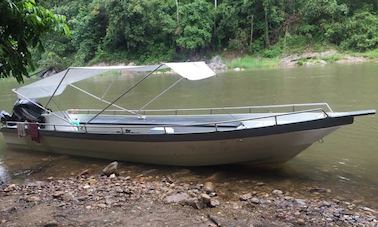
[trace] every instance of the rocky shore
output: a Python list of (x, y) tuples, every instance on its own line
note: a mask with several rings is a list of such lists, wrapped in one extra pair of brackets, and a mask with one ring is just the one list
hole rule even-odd
[[(291, 54), (272, 59), (255, 56), (249, 56), (249, 58), (244, 58), (243, 62), (240, 66), (236, 66), (233, 62), (237, 59), (243, 59), (243, 56), (238, 57), (234, 56), (230, 57), (222, 57), (217, 55), (207, 60), (208, 64), (210, 68), (217, 72), (236, 71), (243, 71), (247, 69), (261, 68), (265, 68), (267, 67), (272, 68), (288, 68), (302, 66), (325, 65), (332, 63), (341, 64), (357, 64), (369, 62), (377, 62), (376, 58), (369, 59), (368, 57), (360, 56), (356, 56), (344, 53), (339, 52), (333, 49), (325, 51), (320, 52), (308, 51), (298, 54)], [(266, 67), (262, 62), (266, 60), (273, 62)], [(251, 62), (249, 61), (255, 61), (255, 65)], [(250, 65), (246, 67), (245, 65)]]
[(155, 175), (153, 170), (144, 172), (136, 176), (130, 176), (127, 171), (117, 172), (117, 165), (113, 163), (100, 173), (86, 169), (72, 176), (60, 178), (49, 177), (41, 180), (28, 180), (20, 184), (9, 184), (3, 185), (0, 191), (0, 226), (143, 226), (181, 225), (190, 226), (294, 226), (302, 225), (317, 226), (378, 226), (378, 213), (373, 209), (365, 206), (362, 202), (342, 200), (334, 197), (330, 189), (315, 187), (290, 191), (281, 190), (263, 182), (255, 181), (252, 187), (229, 191), (229, 185), (219, 184), (209, 181), (200, 182), (187, 179), (182, 179), (177, 175)]

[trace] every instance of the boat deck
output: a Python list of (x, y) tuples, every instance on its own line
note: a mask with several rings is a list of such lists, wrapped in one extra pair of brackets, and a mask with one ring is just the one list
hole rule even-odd
[(313, 120), (325, 118), (325, 114), (317, 112), (318, 113), (304, 113), (293, 115), (283, 115), (279, 113), (235, 114), (191, 115), (151, 115), (144, 118), (139, 118), (133, 115), (102, 115), (95, 119), (89, 123), (87, 122), (94, 116), (90, 114), (71, 114), (69, 115), (71, 119), (77, 119), (80, 123), (80, 125), (85, 125), (87, 131), (92, 132), (97, 132), (102, 131), (108, 133), (114, 133), (113, 131), (124, 133), (151, 134), (162, 133), (175, 133), (175, 134), (220, 131), (226, 131), (250, 128), (256, 128), (269, 126), (273, 126), (279, 124), (286, 124)]

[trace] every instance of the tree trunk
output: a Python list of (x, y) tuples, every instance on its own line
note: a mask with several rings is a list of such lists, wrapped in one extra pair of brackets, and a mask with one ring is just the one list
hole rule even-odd
[(264, 4), (265, 18), (265, 43), (268, 48), (270, 46), (269, 31), (268, 16), (268, 9), (267, 4)]
[(251, 24), (250, 39), (250, 46), (251, 46), (253, 42), (253, 38), (254, 26), (254, 15), (251, 15)]
[[(214, 22), (213, 33), (213, 40), (215, 40), (214, 44), (215, 42), (216, 44), (216, 49), (219, 45), (220, 47), (219, 41), (220, 40), (218, 40), (214, 37), (218, 37), (216, 36), (217, 26), (216, 22), (217, 17), (216, 19), (217, 11), (216, 12), (217, 8), (217, 0), (214, 0), (214, 19), (213, 24)], [(214, 45), (212, 44), (210, 45), (214, 47)]]
[(176, 4), (176, 22), (178, 26), (179, 23), (179, 4), (178, 0), (175, 0)]

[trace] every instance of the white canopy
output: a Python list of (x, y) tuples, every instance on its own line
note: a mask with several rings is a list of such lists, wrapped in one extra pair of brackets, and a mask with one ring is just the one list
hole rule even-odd
[[(19, 88), (15, 90), (20, 99), (25, 97), (32, 99), (47, 97), (59, 95), (63, 93), (67, 85), (89, 78), (114, 70), (134, 72), (147, 72), (155, 70), (160, 66), (159, 70), (169, 68), (181, 76), (189, 80), (199, 80), (211, 77), (216, 74), (207, 66), (205, 62), (181, 62), (179, 63), (164, 63), (160, 65), (134, 66), (105, 66), (83, 67), (71, 67), (63, 71), (46, 78), (37, 81), (25, 86)], [(61, 84), (57, 90), (56, 90), (60, 82)]]

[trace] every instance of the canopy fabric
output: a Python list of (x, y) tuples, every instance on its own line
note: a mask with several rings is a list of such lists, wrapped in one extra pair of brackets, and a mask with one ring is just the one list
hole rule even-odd
[[(132, 66), (105, 66), (83, 67), (70, 67), (63, 71), (46, 78), (37, 81), (25, 86), (18, 88), (15, 91), (20, 99), (26, 97), (30, 99), (34, 99), (46, 97), (55, 96), (62, 94), (66, 87), (70, 84), (86, 79), (111, 71), (118, 70), (118, 71), (141, 72), (148, 72), (156, 70), (160, 66), (159, 70), (169, 68), (181, 76), (189, 80), (199, 80), (211, 77), (216, 74), (207, 66), (205, 62), (181, 62), (179, 63), (164, 63), (160, 65)], [(60, 82), (61, 84), (57, 90), (56, 90)]]

